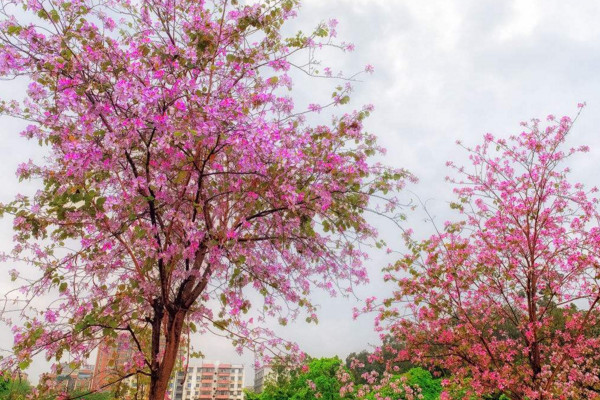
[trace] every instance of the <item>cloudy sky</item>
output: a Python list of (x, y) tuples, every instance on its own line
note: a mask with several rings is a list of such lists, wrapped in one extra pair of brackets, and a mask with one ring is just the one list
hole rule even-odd
[[(338, 66), (348, 72), (360, 71), (366, 63), (375, 66), (375, 74), (363, 77), (357, 85), (350, 105), (356, 107), (369, 103), (375, 104), (375, 112), (367, 122), (367, 129), (376, 134), (388, 151), (385, 161), (395, 166), (409, 168), (421, 181), (409, 189), (426, 203), (439, 224), (448, 216), (446, 203), (452, 199), (449, 186), (443, 182), (447, 172), (444, 165), (447, 160), (464, 161), (464, 155), (454, 143), (458, 140), (475, 145), (486, 131), (502, 137), (519, 132), (519, 122), (535, 117), (543, 118), (548, 114), (575, 115), (578, 102), (588, 102), (569, 139), (571, 144), (590, 144), (592, 152), (573, 161), (573, 176), (589, 185), (600, 185), (596, 160), (600, 159), (600, 24), (600, 2), (593, 0), (568, 1), (562, 0), (429, 0), (425, 1), (393, 0), (304, 0), (299, 19), (292, 24), (306, 31), (320, 20), (339, 19), (338, 38), (356, 44), (356, 52), (343, 54), (324, 54), (324, 62)], [(296, 323), (281, 332), (298, 342), (312, 356), (344, 356), (376, 342), (369, 317), (351, 321), (351, 310), (358, 302), (354, 299), (320, 297), (321, 321), (318, 326)], [(35, 189), (35, 184), (19, 184), (13, 174), (19, 162), (40, 156), (41, 150), (17, 137), (19, 123), (3, 118), (0, 124), (0, 201), (8, 201), (17, 193), (27, 193)], [(237, 356), (226, 343), (209, 337), (198, 337), (193, 344), (211, 359), (246, 363), (250, 369), (252, 355)], [(372, 282), (358, 291), (360, 298), (385, 291), (379, 277), (379, 269), (393, 258), (374, 252), (369, 264)], [(391, 247), (402, 250), (398, 231), (374, 219), (376, 225)], [(409, 218), (409, 223), (420, 236), (430, 234), (433, 230), (420, 211)], [(0, 223), (0, 249), (9, 250), (11, 240), (10, 221), (3, 219)], [(295, 86), (299, 104), (311, 100), (316, 88), (309, 83)], [(23, 90), (21, 84), (0, 82), (0, 95), (7, 98)], [(8, 328), (0, 326), (0, 348), (9, 347), (11, 336)], [(0, 290), (8, 278), (9, 265), (0, 265)], [(48, 368), (46, 363), (39, 361), (29, 371), (34, 376)]]

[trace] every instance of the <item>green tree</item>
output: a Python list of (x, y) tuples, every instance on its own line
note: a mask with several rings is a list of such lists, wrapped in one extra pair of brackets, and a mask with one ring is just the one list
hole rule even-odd
[(0, 400), (25, 400), (26, 396), (30, 392), (31, 388), (28, 382), (19, 380), (13, 380), (5, 378), (0, 378)]
[(422, 368), (411, 368), (405, 375), (407, 378), (407, 383), (412, 386), (418, 386), (420, 389), (423, 396), (423, 400), (431, 400), (438, 399), (442, 390), (441, 385), (441, 379), (435, 379), (430, 372)]
[(440, 378), (434, 378), (430, 372), (424, 369), (418, 367), (411, 369), (405, 373), (392, 376), (386, 383), (375, 388), (367, 395), (366, 399), (373, 400), (383, 398), (395, 400), (402, 400), (412, 398), (416, 395), (421, 395), (423, 400), (435, 400), (439, 399), (442, 390)]
[[(311, 360), (305, 368), (283, 372), (277, 371), (276, 377), (266, 382), (264, 391), (257, 397), (252, 397), (253, 400), (337, 400), (342, 398), (340, 391), (345, 384), (352, 380), (350, 372), (345, 368), (341, 359), (336, 357), (332, 358), (324, 358)], [(347, 394), (344, 399), (353, 398), (353, 394)]]

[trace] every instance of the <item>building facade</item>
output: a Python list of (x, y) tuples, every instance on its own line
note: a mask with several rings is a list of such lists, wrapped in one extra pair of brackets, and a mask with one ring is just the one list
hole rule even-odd
[(66, 363), (60, 365), (60, 373), (46, 375), (48, 379), (55, 380), (57, 383), (59, 388), (67, 392), (80, 391), (86, 391), (90, 389), (94, 367), (89, 365), (82, 365), (77, 368), (73, 369)]
[[(98, 350), (91, 388), (98, 391), (110, 391), (114, 393), (117, 391), (119, 399), (134, 398), (143, 398), (149, 389), (149, 378), (140, 374), (135, 374), (137, 368), (132, 361), (137, 352), (137, 346), (128, 335), (122, 335), (113, 340), (103, 340), (98, 347)], [(185, 357), (187, 346), (186, 341), (183, 339), (178, 352), (178, 365)], [(161, 337), (160, 345), (161, 349), (163, 348), (164, 338)]]
[(114, 344), (110, 344), (106, 341), (102, 341), (98, 347), (98, 351), (91, 386), (91, 390), (110, 390), (110, 385), (120, 380), (126, 373), (131, 372), (126, 370), (126, 365), (131, 362), (133, 355), (133, 347), (128, 338), (120, 337)]
[(172, 400), (244, 400), (243, 389), (245, 374), (243, 364), (231, 364), (216, 362), (205, 362), (194, 365), (189, 365), (186, 371), (178, 371), (170, 383), (169, 388), (169, 395)]
[(267, 365), (256, 369), (255, 371), (253, 391), (256, 393), (260, 393), (264, 390), (264, 386), (265, 380), (273, 371), (271, 367)]

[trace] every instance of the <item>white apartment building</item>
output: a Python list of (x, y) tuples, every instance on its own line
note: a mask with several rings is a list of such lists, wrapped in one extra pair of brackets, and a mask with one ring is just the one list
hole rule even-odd
[(218, 361), (212, 362), (205, 361), (198, 364), (188, 366), (187, 371), (178, 371), (172, 380), (169, 385), (169, 395), (172, 400), (243, 400), (243, 389), (245, 374), (243, 364), (232, 364), (222, 363)]

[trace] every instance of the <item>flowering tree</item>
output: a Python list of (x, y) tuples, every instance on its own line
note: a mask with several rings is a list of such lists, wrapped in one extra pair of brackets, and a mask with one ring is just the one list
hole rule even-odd
[(463, 398), (493, 394), (504, 394), (512, 399), (556, 399), (599, 398), (600, 380), (600, 339), (598, 335), (600, 288), (598, 280), (600, 237), (598, 202), (581, 184), (570, 183), (564, 163), (571, 155), (587, 151), (587, 147), (564, 149), (565, 138), (573, 123), (567, 116), (557, 121), (550, 115), (546, 129), (536, 119), (525, 125), (525, 131), (507, 140), (497, 139), (487, 133), (482, 145), (467, 149), (473, 166), (470, 170), (449, 165), (456, 170), (459, 178), (452, 179), (458, 199), (451, 207), (460, 211), (463, 218), (457, 222), (447, 222), (441, 232), (422, 242), (408, 242), (412, 251), (390, 268), (386, 278), (398, 284), (394, 295), (381, 306), (378, 321), (379, 330), (387, 329), (407, 347), (398, 352), (398, 357), (451, 372), (452, 376), (445, 383), (448, 388), (468, 382), (468, 387), (461, 391)]
[[(25, 162), (18, 170), (20, 179), (40, 179), (44, 187), (31, 198), (21, 196), (0, 210), (14, 216), (16, 247), (6, 258), (33, 266), (42, 276), (26, 281), (19, 298), (28, 302), (41, 295), (59, 293), (58, 300), (40, 312), (25, 312), (26, 324), (14, 327), (16, 356), (5, 359), (4, 363), (19, 361), (24, 367), (37, 352), (59, 361), (66, 350), (75, 361), (82, 361), (102, 339), (128, 334), (135, 351), (124, 372), (150, 376), (150, 399), (163, 399), (181, 341), (181, 333), (215, 331), (229, 336), (238, 348), (249, 347), (258, 352), (292, 350), (294, 345), (279, 339), (261, 325), (265, 317), (273, 317), (283, 324), (305, 311), (308, 322), (317, 320), (309, 293), (317, 287), (335, 294), (367, 280), (359, 243), (375, 238), (375, 232), (363, 218), (371, 197), (400, 188), (409, 174), (369, 162), (369, 157), (381, 151), (372, 135), (363, 132), (362, 123), (371, 107), (337, 117), (329, 125), (309, 126), (304, 115), (325, 108), (315, 104), (297, 112), (285, 90), (292, 88), (290, 69), (328, 78), (330, 70), (316, 71), (313, 54), (324, 45), (349, 50), (351, 45), (335, 43), (335, 21), (319, 25), (313, 34), (284, 38), (279, 31), (283, 23), (296, 14), (296, 0), (266, 0), (256, 4), (238, 4), (238, 0), (152, 0), (139, 3), (122, 0), (4, 0), (0, 36), (0, 75), (6, 78), (25, 77), (30, 81), (25, 101), (1, 103), (2, 113), (32, 122), (22, 134), (48, 148), (49, 156), (44, 163)], [(350, 86), (337, 87), (329, 106), (348, 103)], [(248, 313), (257, 293), (264, 299), (253, 318)], [(396, 208), (394, 198), (386, 198), (383, 212)], [(303, 49), (308, 59), (297, 58)]]

